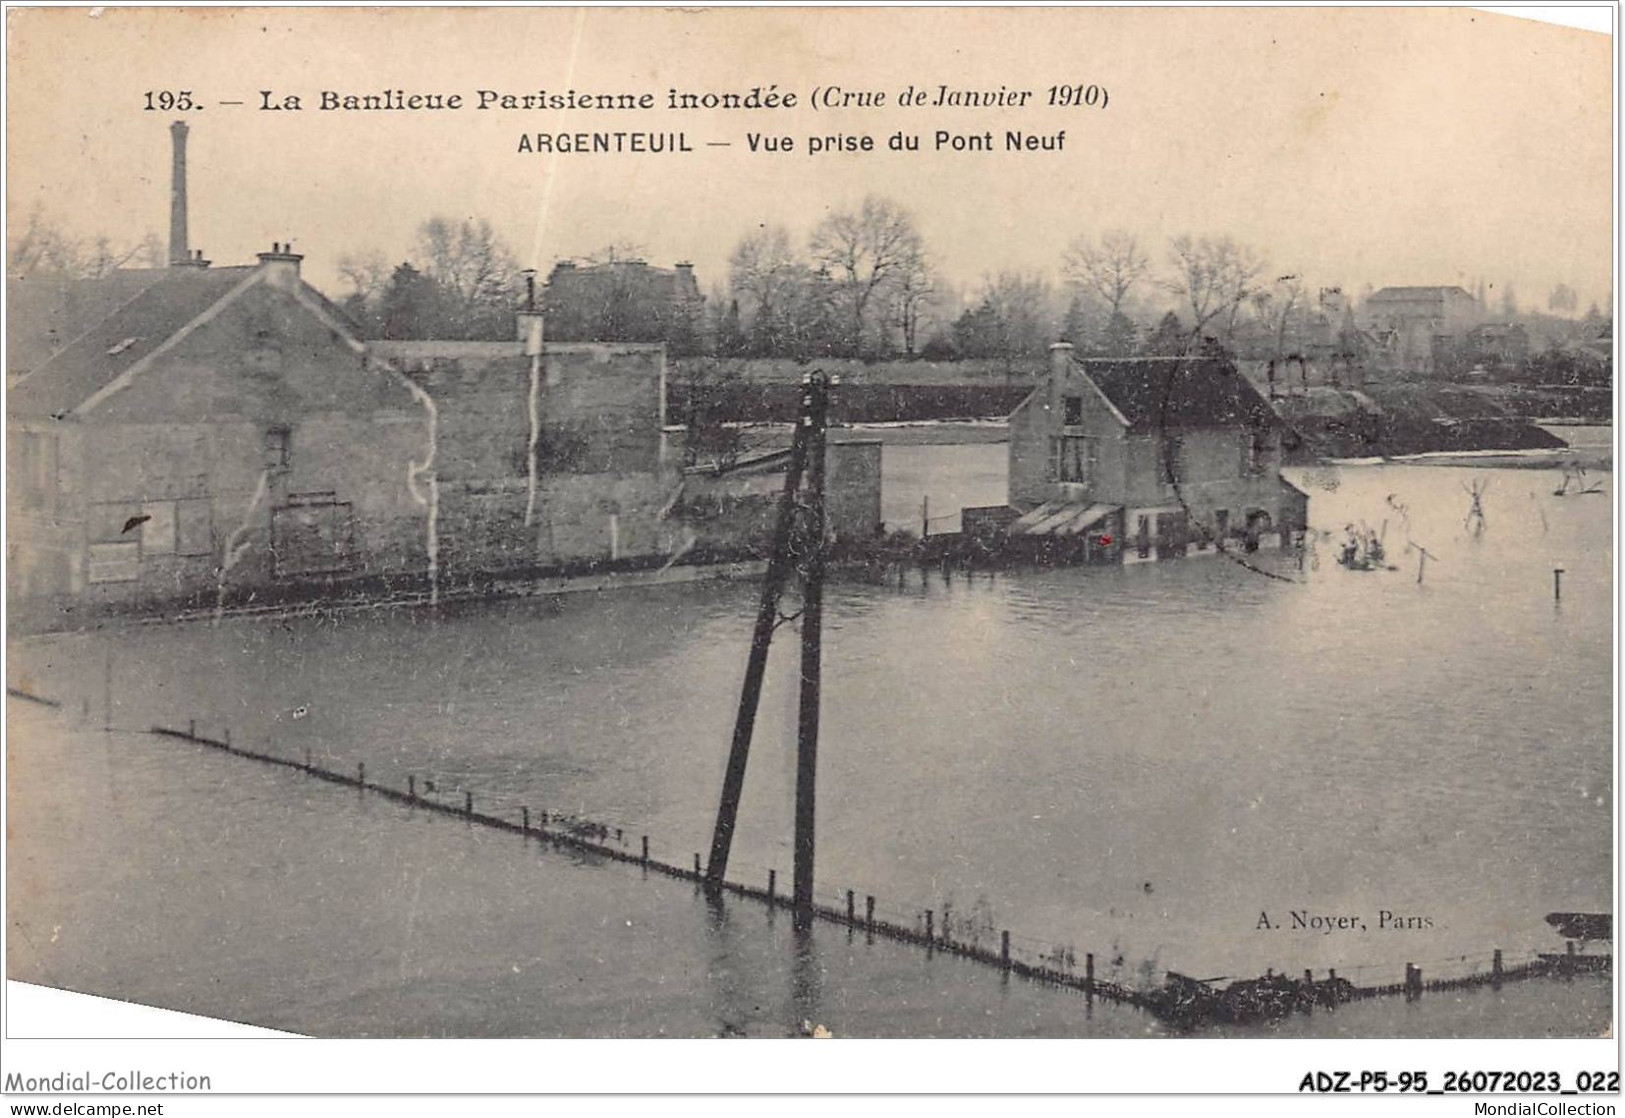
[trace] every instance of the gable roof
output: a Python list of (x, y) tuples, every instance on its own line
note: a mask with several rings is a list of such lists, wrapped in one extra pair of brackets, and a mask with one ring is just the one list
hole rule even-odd
[(1169, 428), (1260, 426), (1280, 422), (1274, 411), (1230, 361), (1201, 356), (1195, 357), (1157, 357), (1122, 359), (1072, 359), (1072, 368), (1087, 377), (1133, 432), (1144, 433)]
[(10, 388), (7, 411), (19, 415), (60, 417), (87, 401), (169, 341), (172, 337), (256, 273), (256, 265), (205, 269), (179, 268), (165, 270), (161, 278), (139, 289), (139, 293), (90, 327)]
[(1458, 297), (1471, 300), (1472, 296), (1458, 285), (1445, 285), (1443, 286), (1396, 286), (1384, 287), (1367, 297), (1366, 302), (1407, 301), (1425, 299), (1443, 299), (1451, 297)]
[(71, 278), (59, 275), (35, 274), (6, 279), (6, 361), (8, 378), (14, 381), (43, 363), (75, 339), (88, 326), (100, 321), (165, 277), (166, 269), (119, 269), (96, 278)]

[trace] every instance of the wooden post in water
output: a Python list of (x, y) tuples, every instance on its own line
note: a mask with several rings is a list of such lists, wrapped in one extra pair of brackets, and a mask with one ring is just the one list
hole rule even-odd
[(874, 927), (875, 899), (872, 895), (866, 895), (866, 915), (865, 920), (866, 928), (872, 932)]
[(1554, 568), (1553, 572), (1554, 576), (1554, 600), (1560, 602), (1561, 600), (1561, 584), (1562, 576), (1565, 572), (1565, 568)]
[(473, 803), (471, 791), (465, 791), (465, 817), (471, 818), (473, 811)]
[(1419, 563), (1417, 581), (1418, 586), (1423, 583), (1425, 571), (1425, 567), (1427, 560), (1431, 557), (1429, 552), (1423, 547), (1417, 546), (1417, 550), (1419, 554)]
[(1095, 992), (1095, 963), (1093, 953), (1086, 953), (1085, 960), (1086, 964), (1085, 985), (1086, 994), (1092, 999)]
[(196, 739), (196, 719), (189, 719), (188, 726), (188, 737)]
[(1001, 934), (1001, 965), (1007, 972), (1011, 966), (1010, 939), (1010, 934), (1008, 930), (1004, 930)]
[(641, 842), (641, 851), (640, 864), (646, 867), (649, 861), (649, 839), (647, 835), (643, 835)]
[(922, 525), (921, 540), (928, 539), (930, 534), (929, 523), (929, 495), (922, 496), (922, 509), (921, 513), (922, 521)]
[(776, 905), (776, 870), (769, 869), (768, 874), (767, 899), (770, 906)]
[(113, 657), (111, 647), (105, 653), (104, 664), (104, 732), (110, 732), (112, 728), (112, 691)]
[(747, 663), (705, 877), (711, 888), (720, 887), (725, 877), (771, 639), (779, 618), (779, 598), (791, 563), (789, 548), (795, 516), (795, 497), (807, 457), (808, 402), (804, 396), (801, 421), (796, 428), (778, 510), (778, 517)]
[[(695, 852), (694, 859), (694, 872), (697, 878), (702, 872), (700, 855)], [(712, 884), (719, 884), (720, 882), (712, 880)]]
[(855, 892), (850, 889), (846, 891), (846, 906), (847, 922), (849, 926), (855, 924)]
[(307, 746), (304, 751), (304, 770), (308, 773), (312, 771), (312, 750)]
[(358, 763), (358, 771), (357, 782), (358, 788), (365, 788), (365, 763)]
[(934, 929), (934, 914), (932, 910), (925, 910), (926, 939), (929, 947), (935, 943)]
[(410, 802), (416, 804), (417, 798), (415, 775), (409, 775), (408, 780), (408, 798)]
[(528, 837), (530, 830), (530, 809), (526, 806), (521, 806), (522, 818), (522, 833)]
[(1498, 948), (1494, 950), (1492, 958), (1492, 978), (1494, 986), (1499, 988), (1504, 973), (1502, 949)]

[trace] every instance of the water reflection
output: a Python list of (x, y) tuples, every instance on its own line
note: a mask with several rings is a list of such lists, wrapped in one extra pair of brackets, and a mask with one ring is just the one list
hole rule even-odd
[(729, 909), (723, 894), (716, 890), (704, 890), (706, 955), (706, 986), (719, 1035), (725, 1037), (748, 1037), (751, 1013), (744, 1007), (748, 996), (742, 987), (738, 971), (746, 954), (732, 925)]
[[(876, 895), (885, 910), (924, 911), (949, 894), (988, 898), (996, 925), (1183, 971), (1207, 975), (1366, 965), (1395, 982), (1404, 958), (1550, 946), (1540, 916), (1611, 903), (1611, 511), (1605, 502), (1557, 497), (1543, 472), (1409, 467), (1321, 469), (1302, 478), (1317, 529), (1387, 520), (1389, 554), (1414, 541), (1437, 556), (1418, 587), (1413, 553), (1399, 571), (1347, 572), (1325, 550), (1300, 574), (1294, 557), (1263, 551), (1251, 559), (1295, 580), (1286, 584), (1210, 558), (1132, 567), (1028, 571), (926, 588), (842, 583), (829, 591), (820, 787), (820, 882)], [(12, 643), (14, 668), (100, 723), (104, 649), (114, 649), (116, 722), (231, 727), (234, 740), (299, 758), (306, 748), (347, 772), (363, 761), (372, 780), (474, 789), (479, 806), (573, 813), (652, 837), (662, 858), (683, 862), (708, 841), (749, 635), (756, 588), (746, 583), (455, 608), (438, 622), (413, 613), (163, 629)], [(793, 643), (780, 641), (768, 673), (734, 849), (742, 878), (791, 864), (796, 676)], [(1260, 910), (1427, 914), (1435, 927), (1410, 939), (1259, 936)], [(1483, 534), (1467, 531), (1463, 479), (1489, 474)], [(1564, 567), (1563, 603), (1554, 602), (1552, 568)]]
[(791, 1007), (801, 1035), (810, 1035), (824, 1024), (822, 1001), (824, 967), (810, 920), (797, 920), (792, 930)]

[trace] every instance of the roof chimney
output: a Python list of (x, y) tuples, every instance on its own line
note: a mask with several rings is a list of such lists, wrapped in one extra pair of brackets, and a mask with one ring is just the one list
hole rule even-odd
[(526, 278), (526, 299), (524, 308), (517, 313), (517, 340), (523, 343), (525, 356), (537, 357), (542, 353), (543, 341), (543, 313), (536, 307), (535, 290), (535, 271), (527, 268), (523, 273)]
[(1073, 353), (1074, 347), (1071, 343), (1064, 341), (1059, 341), (1049, 346), (1051, 373), (1056, 376), (1062, 376), (1069, 371)]
[(170, 127), (172, 138), (172, 178), (169, 246), (169, 262), (171, 266), (194, 266), (194, 259), (188, 245), (187, 212), (186, 157), (188, 125), (178, 119)]
[(302, 255), (292, 253), (292, 243), (274, 243), (271, 251), (259, 253), (257, 257), (266, 273), (266, 282), (275, 287), (293, 288), (300, 284), (300, 263), (303, 259)]

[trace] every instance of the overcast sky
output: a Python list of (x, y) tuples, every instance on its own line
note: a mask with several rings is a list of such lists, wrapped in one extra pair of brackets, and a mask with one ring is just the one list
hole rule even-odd
[[(1173, 233), (1228, 234), (1266, 251), (1274, 271), (1302, 273), (1314, 284), (1514, 284), (1524, 307), (1543, 307), (1553, 284), (1568, 281), (1586, 303), (1609, 298), (1612, 244), (1610, 43), (1605, 36), (1465, 10), (1321, 9), (627, 11), (115, 10), (60, 9), (10, 12), (9, 219), (14, 223), (37, 203), (77, 234), (167, 235), (170, 120), (189, 120), (191, 242), (218, 263), (246, 262), (276, 239), (293, 241), (315, 283), (339, 296), (338, 258), (371, 249), (402, 259), (418, 223), (432, 215), (488, 217), (524, 263), (544, 268), (612, 241), (641, 244), (654, 264), (693, 260), (704, 288), (723, 281), (731, 246), (758, 223), (783, 223), (803, 238), (825, 213), (877, 192), (911, 208), (939, 269), (965, 287), (1003, 268), (1057, 273), (1062, 249), (1074, 235), (1122, 225), (1158, 247)], [(792, 111), (320, 113), (319, 92), (596, 92), (743, 91), (773, 83), (803, 99)], [(572, 130), (683, 131), (693, 155), (537, 155), (517, 152), (521, 135)], [(909, 86), (1033, 90), (1025, 109), (895, 108), (897, 93)], [(932, 153), (937, 128), (964, 134), (1067, 133), (1061, 152)], [(870, 134), (880, 149), (898, 129), (922, 135), (920, 154), (807, 155), (807, 136)], [(886, 108), (812, 110), (805, 102), (814, 85), (886, 93)], [(1106, 109), (1047, 107), (1049, 85), (1104, 85)], [(145, 92), (185, 89), (206, 107), (187, 114), (143, 110)], [(793, 155), (750, 154), (747, 132), (796, 137)], [(304, 97), (305, 112), (259, 112), (260, 89)]]

